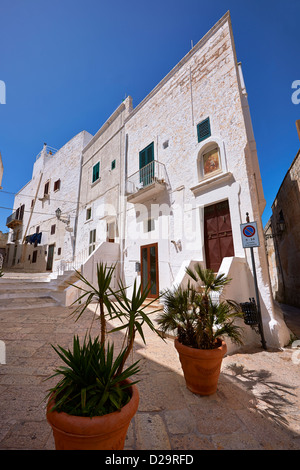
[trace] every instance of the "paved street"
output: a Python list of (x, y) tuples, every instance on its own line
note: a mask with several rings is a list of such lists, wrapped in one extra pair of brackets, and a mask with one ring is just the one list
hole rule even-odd
[[(139, 339), (136, 345), (133, 359), (140, 359), (141, 370), (139, 383), (140, 403), (138, 411), (129, 429), (125, 449), (131, 450), (255, 449), (282, 449), (291, 450), (300, 449), (300, 418), (299, 405), (300, 361), (297, 357), (294, 349), (288, 348), (281, 351), (264, 351), (260, 349), (227, 356), (224, 360), (217, 393), (209, 397), (196, 396), (186, 389), (178, 357), (171, 338), (164, 343), (159, 337), (147, 331), (147, 347)], [(45, 405), (43, 399), (51, 383), (43, 381), (60, 362), (49, 343), (70, 346), (74, 332), (83, 337), (93, 315), (88, 313), (76, 323), (69, 315), (72, 310), (68, 308), (48, 306), (28, 309), (0, 310), (0, 338), (6, 345), (6, 364), (0, 364), (0, 449), (52, 450), (54, 446), (51, 430), (45, 418)], [(113, 336), (120, 346), (122, 339), (122, 333), (117, 333)], [(98, 327), (95, 323), (91, 331), (98, 333)]]

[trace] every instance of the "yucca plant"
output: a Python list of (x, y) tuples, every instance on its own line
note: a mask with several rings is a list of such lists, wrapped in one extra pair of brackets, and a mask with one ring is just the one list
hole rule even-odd
[[(125, 286), (121, 282), (116, 290), (110, 288), (115, 268), (101, 263), (97, 267), (97, 281), (94, 286), (80, 272), (76, 272), (81, 285), (71, 284), (81, 290), (79, 297), (72, 305), (78, 304), (72, 314), (76, 316), (77, 322), (94, 302), (99, 308), (99, 316), (97, 317), (97, 308), (95, 317), (100, 319), (100, 335), (92, 340), (89, 332), (81, 347), (78, 337), (73, 338), (73, 351), (53, 346), (58, 355), (68, 365), (57, 369), (53, 377), (62, 375), (62, 379), (48, 393), (54, 398), (56, 410), (83, 416), (97, 416), (110, 413), (124, 406), (128, 397), (125, 389), (129, 386), (124, 384), (124, 380), (129, 378), (138, 372), (137, 362), (124, 369), (127, 360), (133, 348), (136, 333), (139, 333), (145, 343), (143, 328), (146, 324), (152, 331), (156, 331), (149, 315), (155, 312), (147, 310), (155, 300), (147, 300), (150, 288), (143, 290), (134, 283), (131, 297), (127, 297)], [(108, 333), (125, 330), (123, 345), (119, 354), (114, 359), (114, 346), (107, 341)], [(108, 320), (120, 319), (121, 325), (108, 331)]]
[(232, 341), (238, 344), (242, 343), (240, 327), (235, 324), (235, 319), (242, 315), (238, 304), (233, 301), (225, 301), (213, 302), (210, 296), (211, 292), (219, 291), (231, 281), (224, 275), (217, 275), (211, 270), (202, 268), (200, 264), (196, 264), (194, 270), (186, 269), (187, 273), (196, 284), (192, 284), (189, 280), (187, 288), (178, 287), (174, 289), (167, 289), (163, 294), (164, 312), (158, 317), (158, 324), (163, 332), (172, 331), (177, 331), (178, 341), (184, 345), (199, 349), (212, 349), (216, 347), (218, 343), (218, 339), (225, 336), (230, 337)]
[[(119, 285), (120, 288), (116, 295), (118, 309), (114, 309), (115, 314), (121, 321), (122, 325), (111, 330), (110, 333), (122, 330), (125, 330), (124, 345), (125, 343), (125, 353), (123, 357), (117, 373), (121, 373), (125, 363), (129, 355), (132, 350), (136, 335), (137, 332), (141, 337), (144, 343), (146, 343), (143, 328), (145, 324), (153, 331), (159, 334), (149, 316), (149, 312), (145, 312), (153, 303), (157, 299), (147, 300), (151, 287), (149, 287), (142, 291), (141, 285), (138, 287), (135, 279), (130, 299), (127, 297), (125, 288), (122, 282)], [(151, 314), (153, 314), (161, 309), (151, 310)]]
[(78, 289), (83, 292), (73, 304), (73, 305), (78, 304), (77, 308), (73, 311), (73, 315), (77, 315), (77, 321), (81, 316), (92, 303), (96, 303), (99, 307), (100, 312), (99, 316), (100, 320), (100, 341), (104, 346), (106, 337), (106, 316), (112, 317), (113, 306), (112, 299), (115, 294), (110, 287), (114, 271), (116, 266), (108, 266), (101, 263), (97, 265), (97, 282), (95, 286), (90, 283), (79, 271), (76, 271), (77, 278), (85, 287), (74, 284), (70, 284)]
[(116, 373), (122, 362), (125, 351), (119, 353), (114, 360), (114, 346), (108, 343), (106, 351), (98, 336), (94, 339), (86, 337), (81, 347), (78, 336), (74, 336), (73, 341), (73, 350), (52, 346), (66, 366), (59, 367), (51, 377), (62, 376), (61, 380), (49, 391), (47, 399), (51, 394), (55, 404), (50, 411), (63, 411), (71, 415), (80, 416), (101, 416), (121, 409), (129, 400), (130, 396), (126, 391), (129, 385), (125, 380), (138, 372), (137, 361), (121, 373)]

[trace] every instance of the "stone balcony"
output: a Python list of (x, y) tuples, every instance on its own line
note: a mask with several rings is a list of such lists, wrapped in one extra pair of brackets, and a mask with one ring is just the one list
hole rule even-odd
[(128, 177), (126, 183), (126, 193), (128, 202), (134, 203), (142, 203), (166, 190), (169, 185), (169, 183), (165, 165), (155, 160), (154, 160)]
[(14, 212), (7, 218), (6, 222), (6, 226), (9, 228), (13, 228), (12, 229), (18, 226), (23, 224), (23, 215), (21, 211), (19, 210), (18, 210)]

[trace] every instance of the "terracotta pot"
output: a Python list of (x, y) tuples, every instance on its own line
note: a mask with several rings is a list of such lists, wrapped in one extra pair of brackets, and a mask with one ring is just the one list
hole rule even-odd
[(216, 392), (223, 357), (227, 351), (227, 347), (224, 341), (220, 342), (220, 346), (214, 349), (206, 350), (197, 349), (185, 346), (175, 339), (174, 345), (178, 352), (184, 375), (187, 387), (191, 391), (196, 394), (203, 395), (210, 395)]
[(47, 419), (52, 428), (56, 450), (123, 450), (126, 436), (129, 425), (138, 408), (139, 398), (138, 388), (132, 384), (130, 388), (132, 394), (130, 402), (125, 405), (121, 410), (103, 416), (95, 417), (84, 417), (68, 415), (67, 413), (54, 411), (53, 413), (49, 411), (53, 405), (53, 401), (49, 400), (47, 408)]

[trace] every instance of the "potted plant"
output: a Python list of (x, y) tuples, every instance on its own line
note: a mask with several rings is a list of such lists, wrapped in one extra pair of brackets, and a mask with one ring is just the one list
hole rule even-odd
[[(142, 291), (134, 282), (131, 298), (127, 297), (125, 288), (121, 282), (117, 291), (113, 291), (110, 286), (115, 267), (108, 267), (101, 262), (97, 267), (97, 285), (93, 286), (83, 275), (77, 272), (78, 278), (81, 282), (81, 287), (77, 286), (82, 292), (77, 301), (78, 305), (74, 312), (77, 321), (91, 304), (96, 302), (100, 312), (94, 312), (100, 323), (100, 335), (92, 339), (90, 332), (86, 334), (82, 346), (77, 335), (73, 337), (73, 350), (52, 346), (64, 363), (49, 379), (59, 375), (60, 379), (56, 385), (50, 389), (47, 398), (47, 419), (52, 427), (56, 450), (122, 450), (129, 425), (138, 408), (139, 396), (136, 384), (131, 378), (139, 372), (138, 361), (125, 368), (125, 362), (132, 350), (136, 334), (139, 333), (145, 343), (143, 328), (146, 324), (151, 330), (156, 331), (149, 315), (157, 310), (145, 311), (155, 300), (146, 301), (149, 290)], [(107, 339), (108, 333), (125, 330), (124, 342), (120, 352), (115, 357), (114, 346)], [(120, 319), (120, 325), (107, 332), (108, 319)]]
[(215, 291), (219, 291), (231, 281), (223, 274), (217, 275), (211, 270), (202, 268), (198, 263), (193, 270), (185, 269), (190, 277), (187, 288), (179, 287), (173, 289), (167, 289), (162, 295), (164, 307), (164, 311), (159, 315), (158, 322), (160, 328), (164, 333), (174, 330), (177, 334), (174, 344), (178, 352), (187, 387), (192, 392), (201, 395), (208, 395), (216, 393), (222, 360), (227, 350), (226, 344), (223, 338), (227, 336), (235, 343), (242, 344), (241, 328), (234, 323), (236, 317), (243, 316), (237, 303), (230, 301), (213, 302), (210, 294)]

